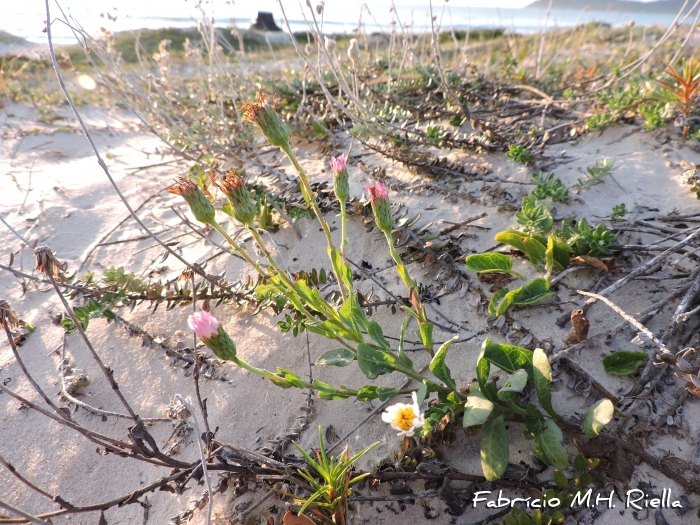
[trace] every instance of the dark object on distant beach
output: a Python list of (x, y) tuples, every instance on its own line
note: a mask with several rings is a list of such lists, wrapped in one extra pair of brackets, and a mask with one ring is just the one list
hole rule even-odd
[(259, 10), (255, 23), (251, 27), (251, 29), (266, 31), (283, 31), (276, 24), (273, 17), (272, 13), (268, 12), (260, 12)]

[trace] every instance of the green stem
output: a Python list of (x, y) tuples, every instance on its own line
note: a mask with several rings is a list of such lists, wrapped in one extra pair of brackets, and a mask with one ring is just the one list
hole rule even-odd
[(341, 252), (343, 264), (347, 264), (346, 261), (346, 245), (347, 241), (346, 234), (346, 225), (347, 221), (346, 210), (346, 203), (344, 199), (339, 199), (340, 206), (341, 210)]
[[(329, 225), (321, 213), (316, 202), (315, 196), (311, 189), (309, 180), (303, 168), (297, 160), (289, 145), (280, 148), (288, 157), (294, 166), (300, 178), (302, 186), (302, 193), (308, 206), (311, 206), (315, 214), (321, 225), (326, 237), (329, 252), (335, 249), (333, 243)], [(340, 278), (340, 269), (336, 267), (331, 257), (331, 263), (337, 278), (340, 292), (343, 300), (347, 299), (349, 291), (346, 291)]]
[(251, 226), (246, 225), (246, 226), (263, 253), (269, 263), (285, 281), (288, 286), (292, 289), (294, 289), (293, 283), (291, 281), (286, 271), (284, 271), (278, 267), (271, 254), (265, 245), (263, 240), (255, 228)]
[(250, 257), (245, 249), (240, 247), (236, 245), (234, 241), (220, 225), (215, 221), (211, 222), (211, 226), (225, 238), (231, 247), (232, 252), (240, 254), (254, 269), (264, 277), (268, 277), (261, 269), (259, 264)]

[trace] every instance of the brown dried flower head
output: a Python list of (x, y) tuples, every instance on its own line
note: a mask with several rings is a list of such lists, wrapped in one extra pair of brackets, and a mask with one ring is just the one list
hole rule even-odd
[(17, 312), (13, 310), (8, 302), (4, 300), (0, 300), (0, 324), (6, 325), (9, 328), (19, 328), (19, 320), (17, 316)]
[(280, 118), (276, 110), (276, 102), (274, 96), (272, 106), (268, 103), (261, 88), (260, 88), (255, 102), (244, 102), (241, 107), (244, 122), (248, 122), (257, 125), (272, 145), (282, 148), (289, 148), (290, 132), (287, 126)]
[(234, 217), (242, 223), (252, 227), (253, 222), (257, 213), (257, 203), (251, 196), (245, 184), (243, 177), (233, 169), (228, 169), (223, 178), (217, 178), (213, 172), (209, 180), (225, 194), (231, 206)]
[(198, 221), (207, 224), (212, 224), (215, 220), (215, 209), (209, 200), (199, 187), (191, 180), (179, 176), (176, 180), (176, 186), (172, 187), (168, 190), (171, 193), (182, 196), (188, 204), (193, 214)]
[(36, 262), (36, 269), (42, 272), (48, 277), (58, 277), (65, 269), (65, 264), (62, 265), (55, 256), (49, 246), (39, 246), (34, 251)]

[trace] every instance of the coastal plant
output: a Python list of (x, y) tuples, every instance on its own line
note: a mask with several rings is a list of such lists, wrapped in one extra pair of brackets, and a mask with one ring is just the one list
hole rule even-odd
[(646, 131), (652, 131), (666, 126), (671, 117), (669, 110), (670, 105), (668, 103), (660, 102), (652, 102), (640, 105), (639, 110), (640, 115), (645, 121), (642, 127)]
[(586, 168), (585, 179), (578, 179), (573, 187), (577, 193), (584, 189), (590, 189), (591, 187), (602, 183), (604, 178), (612, 173), (615, 168), (613, 159), (604, 159), (595, 162), (595, 164)]
[(588, 255), (592, 256), (613, 254), (610, 245), (615, 241), (615, 235), (602, 223), (592, 228), (584, 217), (577, 221), (573, 220), (567, 220), (563, 221), (560, 236), (568, 245), (574, 249), (577, 255)]
[(559, 178), (555, 178), (554, 172), (546, 175), (542, 172), (537, 172), (532, 175), (532, 184), (536, 184), (536, 188), (530, 193), (539, 200), (543, 200), (549, 197), (554, 202), (559, 202), (563, 204), (567, 204), (569, 197), (569, 190), (562, 182)]
[[(297, 279), (278, 264), (263, 242), (253, 222), (256, 210), (240, 175), (230, 169), (223, 178), (212, 178), (211, 182), (226, 195), (235, 217), (252, 236), (269, 265), (264, 269), (259, 262), (249, 261), (265, 281), (257, 287), (258, 294), (295, 311), (285, 322), (294, 331), (294, 319), (303, 320), (303, 329), (322, 335), (338, 346), (319, 357), (318, 365), (347, 366), (355, 362), (368, 379), (373, 380), (381, 375), (397, 372), (417, 381), (420, 386), (403, 390), (367, 384), (356, 389), (328, 384), (316, 379), (308, 381), (292, 371), (279, 368), (274, 372), (252, 366), (239, 356), (234, 342), (217, 319), (204, 310), (191, 315), (188, 322), (200, 339), (217, 356), (270, 381), (279, 387), (316, 390), (321, 398), (330, 400), (354, 398), (360, 401), (387, 400), (400, 395), (412, 394), (413, 404), (397, 403), (385, 411), (383, 419), (403, 436), (420, 436), (426, 438), (449, 422), (462, 421), (464, 427), (482, 433), (482, 468), (487, 479), (496, 479), (503, 474), (509, 456), (505, 421), (524, 422), (528, 434), (535, 440), (537, 454), (543, 461), (564, 468), (568, 462), (561, 432), (554, 421), (560, 417), (552, 410), (549, 388), (551, 369), (542, 349), (532, 352), (523, 348), (485, 342), (477, 366), (477, 381), (466, 395), (459, 389), (446, 362), (447, 354), (456, 337), (434, 349), (432, 323), (428, 320), (417, 283), (410, 275), (393, 243), (392, 232), (394, 224), (387, 190), (380, 181), (367, 188), (376, 226), (384, 235), (398, 275), (409, 293), (408, 304), (401, 307), (409, 315), (404, 318), (397, 350), (392, 349), (379, 324), (367, 317), (359, 303), (351, 272), (342, 253), (337, 250), (329, 236), (328, 253), (341, 297), (337, 303), (323, 299), (311, 280)], [(288, 154), (298, 171), (304, 195), (324, 229), (324, 218), (319, 211), (305, 173), (291, 152), (286, 127), (260, 93), (254, 107), (245, 108), (248, 119), (258, 125), (272, 143)], [(429, 368), (431, 376), (424, 376), (417, 371), (403, 347), (408, 325), (414, 319), (418, 326), (417, 335), (424, 349), (431, 357)], [(550, 295), (548, 277), (537, 279), (503, 297), (502, 304), (528, 305)], [(208, 200), (197, 194), (202, 191), (193, 183), (194, 190), (179, 180), (177, 190), (190, 205), (194, 216), (216, 228)], [(334, 183), (339, 197), (346, 198), (346, 159), (333, 158)], [(325, 497), (324, 505), (337, 505), (339, 491), (331, 493), (327, 479), (305, 503), (310, 505)], [(535, 385), (544, 414), (531, 403), (522, 406), (518, 398), (529, 381)], [(491, 363), (512, 375), (499, 390), (488, 379)], [(554, 234), (547, 241), (544, 257), (548, 274), (554, 269)], [(311, 464), (325, 480), (328, 471), (327, 459)], [(248, 254), (222, 231), (233, 252), (249, 258)], [(420, 408), (428, 396), (438, 396), (424, 413)], [(509, 269), (501, 257), (492, 257), (494, 264)], [(341, 232), (341, 249), (346, 244), (345, 233)], [(333, 508), (333, 512), (343, 512), (342, 506)]]
[(295, 446), (304, 457), (312, 468), (315, 474), (306, 469), (300, 469), (299, 473), (310, 485), (316, 491), (308, 497), (304, 498), (293, 496), (301, 506), (297, 515), (302, 514), (308, 509), (325, 523), (329, 523), (337, 525), (346, 525), (349, 521), (349, 510), (352, 510), (347, 499), (352, 495), (351, 486), (368, 477), (369, 473), (353, 476), (353, 467), (356, 461), (380, 443), (375, 442), (350, 458), (348, 444), (342, 453), (336, 457), (328, 457), (324, 445), (322, 429), (319, 425), (318, 433), (319, 441), (319, 449), (315, 449), (316, 459), (312, 458), (298, 443), (294, 442)]
[(531, 162), (535, 158), (524, 146), (517, 144), (511, 144), (506, 152), (506, 156), (516, 162), (523, 164), (527, 164)]
[(610, 124), (614, 122), (615, 118), (613, 114), (605, 112), (607, 113), (598, 114), (591, 117), (585, 119), (585, 124), (587, 129), (591, 131), (602, 131)]
[(613, 206), (612, 210), (611, 219), (613, 221), (618, 221), (623, 220), (628, 212), (624, 203)]
[[(470, 385), (462, 418), (462, 425), (473, 432), (478, 432), (481, 437), (481, 461), (483, 473), (487, 480), (499, 479), (505, 472), (509, 456), (509, 442), (506, 422), (522, 423), (526, 439), (534, 440), (536, 456), (546, 465), (552, 465), (561, 470), (565, 469), (569, 462), (568, 454), (563, 444), (563, 434), (555, 422), (562, 418), (554, 409), (551, 402), (551, 392), (549, 384), (552, 379), (551, 365), (544, 351), (538, 347), (534, 352), (517, 346), (492, 343), (490, 338), (483, 343), (477, 362), (476, 381)], [(509, 375), (500, 387), (489, 379), (492, 364)], [(539, 408), (523, 395), (528, 384), (533, 385), (539, 404)], [(431, 418), (428, 412), (426, 419)]]
[(518, 507), (512, 508), (502, 521), (494, 523), (497, 525), (558, 525), (564, 523), (572, 508), (591, 503), (592, 490), (587, 488), (594, 484), (591, 473), (600, 465), (600, 458), (587, 458), (580, 453), (574, 458), (572, 471), (569, 478), (561, 469), (555, 469), (553, 476), (553, 486), (542, 490), (537, 490), (531, 494), (530, 507), (534, 507), (535, 500), (541, 508), (535, 508), (530, 515)]
[(682, 118), (682, 135), (685, 139), (692, 128), (688, 120), (696, 109), (700, 92), (700, 65), (693, 58), (683, 61), (681, 68), (675, 68), (671, 65), (667, 63), (666, 75), (671, 78), (667, 80), (659, 80), (658, 82), (662, 89), (660, 95), (663, 100), (673, 105)]
[(547, 206), (539, 200), (537, 196), (531, 194), (523, 198), (521, 206), (521, 211), (516, 213), (517, 222), (523, 226), (525, 233), (532, 234), (546, 234), (552, 229), (554, 222), (551, 212)]

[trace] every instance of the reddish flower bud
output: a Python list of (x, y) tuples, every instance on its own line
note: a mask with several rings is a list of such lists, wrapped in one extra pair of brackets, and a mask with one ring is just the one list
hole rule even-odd
[(376, 224), (386, 235), (390, 235), (393, 228), (393, 222), (387, 189), (379, 180), (374, 186), (367, 186), (366, 188), (369, 194), (371, 204), (374, 214)]
[(207, 347), (211, 349), (218, 358), (225, 360), (234, 360), (236, 356), (236, 347), (234, 342), (221, 326), (216, 318), (208, 312), (202, 311), (189, 316), (188, 320), (188, 324)]
[(193, 214), (198, 221), (205, 224), (212, 224), (215, 220), (215, 209), (209, 200), (199, 187), (193, 181), (179, 176), (176, 180), (177, 185), (167, 190), (171, 193), (182, 196), (188, 204)]
[(236, 219), (247, 226), (252, 227), (257, 211), (257, 204), (250, 194), (241, 175), (233, 169), (228, 169), (223, 178), (216, 178), (215, 174), (212, 172), (210, 180), (216, 186), (225, 194), (231, 206), (233, 215)]
[(290, 132), (287, 126), (280, 118), (276, 110), (276, 105), (274, 99), (272, 107), (266, 100), (262, 88), (260, 88), (255, 102), (246, 102), (242, 104), (241, 109), (243, 113), (243, 121), (257, 125), (272, 145), (282, 148), (289, 147)]
[(334, 190), (337, 198), (341, 201), (346, 201), (349, 196), (349, 186), (347, 168), (347, 160), (344, 154), (337, 157), (331, 157), (330, 164), (334, 180)]

